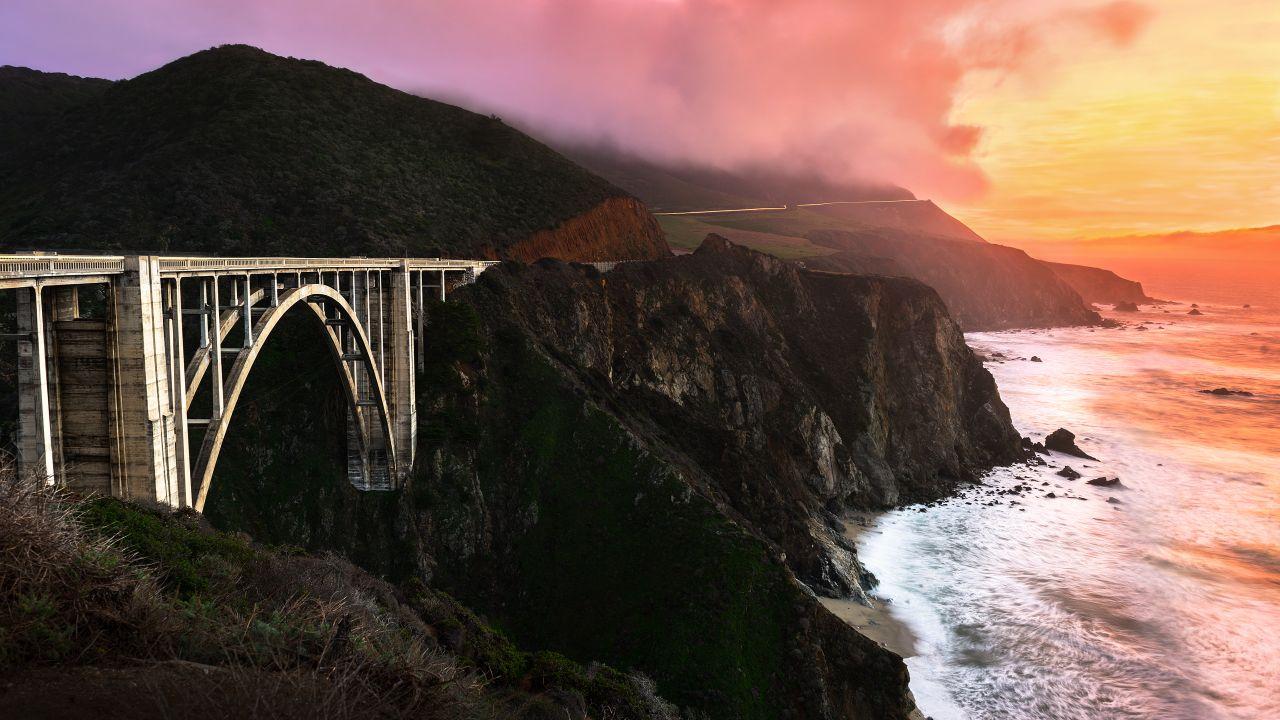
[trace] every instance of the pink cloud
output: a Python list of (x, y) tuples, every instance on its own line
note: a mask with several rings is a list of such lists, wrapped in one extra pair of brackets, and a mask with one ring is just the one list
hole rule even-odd
[(972, 154), (982, 130), (950, 123), (955, 95), (966, 74), (976, 69), (1018, 70), (1031, 64), (1043, 34), (1066, 22), (1119, 44), (1131, 41), (1150, 17), (1147, 8), (1127, 0), (1100, 6), (1082, 6), (1075, 0), (523, 0), (384, 0), (358, 4), (340, 0), (246, 0), (167, 2), (156, 0), (18, 0), (0, 15), (0, 61), (85, 74), (128, 75), (148, 69), (156, 60), (227, 42), (247, 42), (277, 53), (314, 58), (352, 68), (404, 89), (466, 100), (557, 139), (609, 140), (643, 155), (666, 160), (688, 160), (726, 167), (761, 162), (824, 173), (834, 179), (900, 183), (925, 195), (961, 199), (981, 194), (987, 183)]

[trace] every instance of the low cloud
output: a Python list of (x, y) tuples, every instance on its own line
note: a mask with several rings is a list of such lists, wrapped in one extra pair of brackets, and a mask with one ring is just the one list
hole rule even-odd
[[(927, 195), (963, 200), (982, 193), (986, 180), (972, 156), (983, 129), (951, 124), (952, 105), (966, 75), (975, 70), (1022, 72), (1035, 65), (1048, 35), (1067, 28), (1119, 46), (1132, 42), (1152, 15), (1146, 6), (1126, 0), (1099, 5), (1068, 0), (432, 0), (384, 0), (358, 4), (339, 0), (236, 0), (221, 2), (19, 0), (0, 16), (24, 35), (0, 29), (0, 47), (10, 46), (2, 60), (88, 74), (133, 74), (157, 57), (229, 42), (248, 42), (278, 53), (322, 59), (412, 91), (463, 98), (557, 140), (608, 141), (646, 156), (732, 167), (755, 162), (816, 171), (833, 179), (899, 183)], [(72, 57), (82, 66), (59, 64), (61, 57)]]

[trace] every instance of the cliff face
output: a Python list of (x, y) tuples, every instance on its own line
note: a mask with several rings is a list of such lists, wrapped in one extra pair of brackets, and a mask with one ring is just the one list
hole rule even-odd
[(1028, 327), (1083, 325), (1100, 322), (1100, 317), (1088, 307), (1078, 293), (1043, 263), (1014, 248), (998, 245), (923, 236), (896, 236), (888, 233), (820, 230), (809, 233), (808, 238), (816, 244), (839, 249), (835, 254), (805, 260), (808, 267), (845, 272), (881, 272), (895, 267), (899, 274), (919, 280), (936, 289), (960, 325), (967, 331)]
[(1044, 262), (1056, 276), (1073, 288), (1086, 302), (1092, 303), (1113, 304), (1121, 302), (1148, 303), (1155, 301), (1146, 295), (1141, 283), (1126, 279), (1109, 270), (1084, 266), (1060, 263)]
[(578, 261), (649, 260), (671, 255), (660, 227), (644, 205), (633, 198), (609, 198), (582, 214), (572, 217), (553, 229), (539, 231), (526, 239), (515, 243), (503, 250), (489, 248), (485, 255), (528, 262), (544, 258), (555, 258)]
[(561, 359), (580, 380), (599, 387), (637, 427), (676, 455), (707, 471), (710, 492), (784, 549), (794, 570), (810, 585), (841, 595), (854, 589), (852, 574), (826, 547), (835, 542), (825, 530), (827, 507), (881, 507), (942, 496), (977, 470), (1016, 456), (1017, 440), (991, 378), (975, 359), (934, 291), (912, 280), (806, 272), (711, 236), (693, 256), (664, 262), (623, 265), (605, 276), (562, 265), (547, 265), (536, 271), (496, 273), (470, 295), (482, 314), (518, 323), (549, 355)]

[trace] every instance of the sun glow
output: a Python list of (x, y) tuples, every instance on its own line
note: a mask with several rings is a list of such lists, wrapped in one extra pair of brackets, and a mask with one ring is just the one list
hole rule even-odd
[(1280, 217), (1280, 21), (1280, 4), (1272, 0), (1236, 0), (1228, 5), (1192, 0), (1172, 0), (1156, 5), (1156, 15), (1131, 47), (1118, 51), (1093, 44), (1064, 42), (1053, 48), (1053, 65), (1030, 77), (971, 76), (957, 108), (955, 121), (986, 128), (975, 158), (991, 180), (991, 192), (975, 202), (948, 207), (988, 238), (1035, 248), (1036, 242), (1075, 238), (1273, 225)]

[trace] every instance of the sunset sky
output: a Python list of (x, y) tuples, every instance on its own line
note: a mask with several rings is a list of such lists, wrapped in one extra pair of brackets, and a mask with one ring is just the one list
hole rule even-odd
[(937, 201), (990, 239), (1034, 248), (1073, 238), (1274, 225), (1280, 218), (1280, 3), (1275, 0), (860, 0), (387, 0), (353, 3), (337, 0), (8, 0), (0, 5), (0, 63), (110, 78), (126, 78), (212, 45), (243, 41), (280, 54), (322, 59), (407, 90), (448, 98), (505, 116), (549, 137), (615, 141), (644, 155), (725, 165), (762, 162), (816, 170), (836, 178), (898, 183)]

